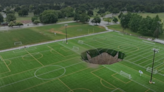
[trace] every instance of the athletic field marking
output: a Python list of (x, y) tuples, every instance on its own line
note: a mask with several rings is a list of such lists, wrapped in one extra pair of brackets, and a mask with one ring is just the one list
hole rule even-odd
[(83, 88), (75, 88), (77, 89), (73, 89), (67, 92), (74, 92), (74, 90), (87, 90), (84, 92), (88, 91), (86, 92), (94, 92), (89, 89)]
[[(68, 39), (68, 40), (71, 39), (81, 38), (89, 36), (101, 34), (110, 32), (112, 31), (105, 31), (103, 32), (102, 32), (91, 34), (80, 36), (69, 38)], [(63, 41), (65, 39), (61, 39), (59, 40), (51, 41), (40, 43), (35, 44), (31, 45), (28, 45), (28, 47), (31, 47), (40, 45), (52, 43), (57, 42)], [(0, 52), (4, 52), (14, 50), (21, 48), (25, 47), (24, 46), (20, 46), (22, 47), (12, 48), (13, 49), (0, 50)]]
[(58, 78), (59, 81), (63, 84), (72, 92), (73, 92), (73, 90), (61, 80)]
[(50, 52), (52, 53), (52, 50), (56, 52), (60, 55), (64, 57), (65, 57), (65, 56), (52, 48), (53, 47), (48, 46), (46, 47), (50, 48)]
[[(112, 88), (111, 88), (103, 84), (103, 80), (101, 78), (100, 80), (100, 84), (105, 87), (109, 89), (114, 89), (116, 87)], [(108, 84), (112, 86), (110, 83), (106, 82)]]
[[(138, 72), (139, 71), (135, 69), (125, 65), (121, 63), (120, 64), (128, 68), (130, 68)], [(155, 79), (163, 83), (164, 83), (164, 81), (162, 81), (154, 77), (153, 78)], [(145, 74), (143, 75), (150, 76), (146, 74)]]
[(11, 72), (10, 68), (8, 66), (5, 61), (2, 57), (1, 55), (0, 57), (1, 59), (6, 66), (9, 71), (10, 72)]
[(12, 60), (4, 60), (6, 61), (4, 62), (9, 61), (9, 64), (6, 65), (10, 66), (12, 62), (10, 61)]
[(112, 75), (111, 76), (120, 81), (124, 83), (125, 84), (127, 84), (131, 82), (131, 80), (127, 81), (129, 82), (124, 82), (124, 81), (114, 76), (118, 74), (116, 73)]
[[(2, 77), (0, 79), (7, 78), (7, 77), (14, 76), (14, 75), (17, 75), (28, 71), (30, 71), (41, 67), (37, 67), (32, 69), (26, 70), (18, 73), (12, 74), (4, 77)], [(54, 63), (52, 63), (47, 65), (57, 64), (58, 63), (64, 62), (68, 60), (75, 59), (78, 57), (70, 58), (71, 59), (62, 60)], [(41, 66), (42, 67), (42, 66)]]
[[(97, 75), (93, 73), (93, 71), (90, 73), (92, 74), (100, 79), (100, 83), (102, 83), (102, 87), (103, 86), (107, 88), (112, 89), (117, 88), (117, 87), (108, 82), (102, 78)], [(101, 82), (103, 81), (110, 85), (114, 87), (115, 88), (110, 88), (106, 86)], [(98, 70), (99, 70), (99, 69), (98, 68)], [(122, 90), (122, 92), (123, 92), (123, 91)]]
[[(28, 80), (29, 79), (35, 78), (35, 76), (34, 76), (21, 80), (14, 82), (1, 86), (0, 87), (1, 88), (11, 85), (24, 81)], [(85, 62), (78, 62), (80, 63), (76, 63), (65, 67), (66, 68), (79, 64), (83, 63)], [(46, 74), (45, 72), (44, 74)], [(53, 69), (53, 71), (54, 71), (54, 70)]]
[(151, 44), (155, 44), (155, 43), (143, 40), (142, 39), (143, 42)]
[[(58, 78), (62, 76), (66, 73), (66, 71), (65, 67), (64, 67), (57, 65), (47, 65), (49, 66), (45, 66), (38, 69), (34, 72), (34, 76), (39, 79), (44, 80), (50, 80)], [(64, 71), (60, 76), (53, 78), (47, 79), (39, 77), (38, 76), (44, 75), (50, 73), (63, 69)], [(37, 71), (38, 71), (43, 68), (48, 67), (50, 66), (56, 66), (61, 68), (57, 69), (56, 69), (52, 71), (47, 72), (42, 74), (36, 75)]]
[[(139, 47), (135, 46), (133, 46), (137, 49), (132, 51), (128, 51), (128, 52), (132, 52), (131, 53), (139, 50)], [(118, 49), (123, 50), (125, 50), (119, 47), (122, 46), (126, 45), (127, 44), (123, 44), (125, 45), (120, 45), (119, 44)], [(128, 46), (129, 46), (129, 45), (128, 44)], [(131, 47), (130, 46), (130, 48), (131, 48)]]
[[(34, 60), (32, 59), (25, 59), (25, 57), (30, 56), (32, 55), (27, 54), (23, 56), (22, 55), (22, 59), (28, 61)], [(36, 59), (39, 59), (43, 57), (43, 54), (38, 52), (36, 54), (32, 53), (30, 54), (35, 55), (37, 54), (41, 56)]]
[(121, 90), (119, 91), (126, 92), (120, 88), (117, 88), (113, 90), (110, 92), (115, 92), (117, 90)]
[[(129, 79), (132, 81), (144, 87), (153, 91), (153, 92), (157, 92), (152, 89), (136, 81), (132, 79)], [(119, 74), (120, 73), (110, 68), (103, 65), (104, 67), (114, 72)], [(132, 67), (132, 69), (133, 69), (133, 68)], [(125, 78), (126, 78), (126, 77), (125, 76)]]
[[(51, 80), (49, 80), (46, 82), (40, 83), (31, 87), (29, 87), (25, 89), (21, 90), (23, 91), (34, 88), (35, 87), (45, 84), (52, 81), (57, 80), (55, 79)], [(86, 69), (82, 69), (78, 71), (71, 73), (60, 77), (62, 78), (63, 77), (67, 77), (65, 76), (71, 75), (75, 73), (83, 71), (89, 68), (84, 68)]]
[(43, 66), (45, 66), (38, 60), (30, 53), (25, 49), (26, 52), (34, 58), (37, 62)]

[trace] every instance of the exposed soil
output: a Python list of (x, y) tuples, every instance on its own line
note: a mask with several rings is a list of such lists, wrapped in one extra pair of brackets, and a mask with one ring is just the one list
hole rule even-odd
[(86, 52), (88, 60), (85, 60), (86, 62), (94, 64), (111, 64), (116, 63), (121, 61), (123, 60), (118, 58), (118, 52), (114, 57), (105, 52), (103, 53), (102, 53), (99, 55), (95, 57), (91, 58), (91, 56), (87, 53)]

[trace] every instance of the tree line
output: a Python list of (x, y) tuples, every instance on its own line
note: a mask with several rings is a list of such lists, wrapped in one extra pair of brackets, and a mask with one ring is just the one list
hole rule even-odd
[[(61, 8), (70, 6), (74, 8), (78, 8), (80, 7), (87, 10), (95, 8), (100, 8), (99, 13), (104, 13), (102, 12), (108, 11), (114, 13), (118, 13), (120, 11), (138, 12), (149, 12), (153, 13), (158, 12), (164, 12), (164, 1), (162, 0), (70, 0), (72, 1), (64, 0), (0, 0), (0, 11), (4, 10), (7, 7), (15, 8), (16, 7), (18, 8), (22, 6), (22, 5), (27, 7), (29, 10), (33, 10), (36, 12), (34, 13), (42, 12), (46, 9), (51, 9), (60, 10)], [(21, 14), (21, 11), (20, 12)]]
[(157, 14), (156, 16), (152, 18), (149, 16), (148, 16), (145, 18), (137, 14), (133, 13), (123, 14), (121, 12), (119, 16), (118, 16), (120, 19), (120, 23), (123, 28), (124, 29), (128, 28), (132, 31), (138, 33), (139, 33), (145, 36), (151, 36), (157, 38), (162, 34), (164, 30), (161, 28), (163, 28), (163, 24), (161, 20)]

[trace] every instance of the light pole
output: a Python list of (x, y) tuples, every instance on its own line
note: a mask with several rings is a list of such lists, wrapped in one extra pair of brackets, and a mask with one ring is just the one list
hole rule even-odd
[(67, 41), (67, 24), (63, 25), (65, 26), (66, 38), (66, 44), (68, 44)]
[(160, 50), (153, 48), (154, 55), (153, 56), (153, 61), (152, 66), (151, 77), (149, 83), (152, 84), (154, 82), (152, 82), (153, 70), (154, 65), (155, 53), (156, 53)]

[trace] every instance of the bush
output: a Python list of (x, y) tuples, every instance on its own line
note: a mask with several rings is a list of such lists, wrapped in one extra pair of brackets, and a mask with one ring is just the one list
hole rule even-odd
[(32, 23), (37, 24), (41, 22), (38, 20), (36, 20)]

